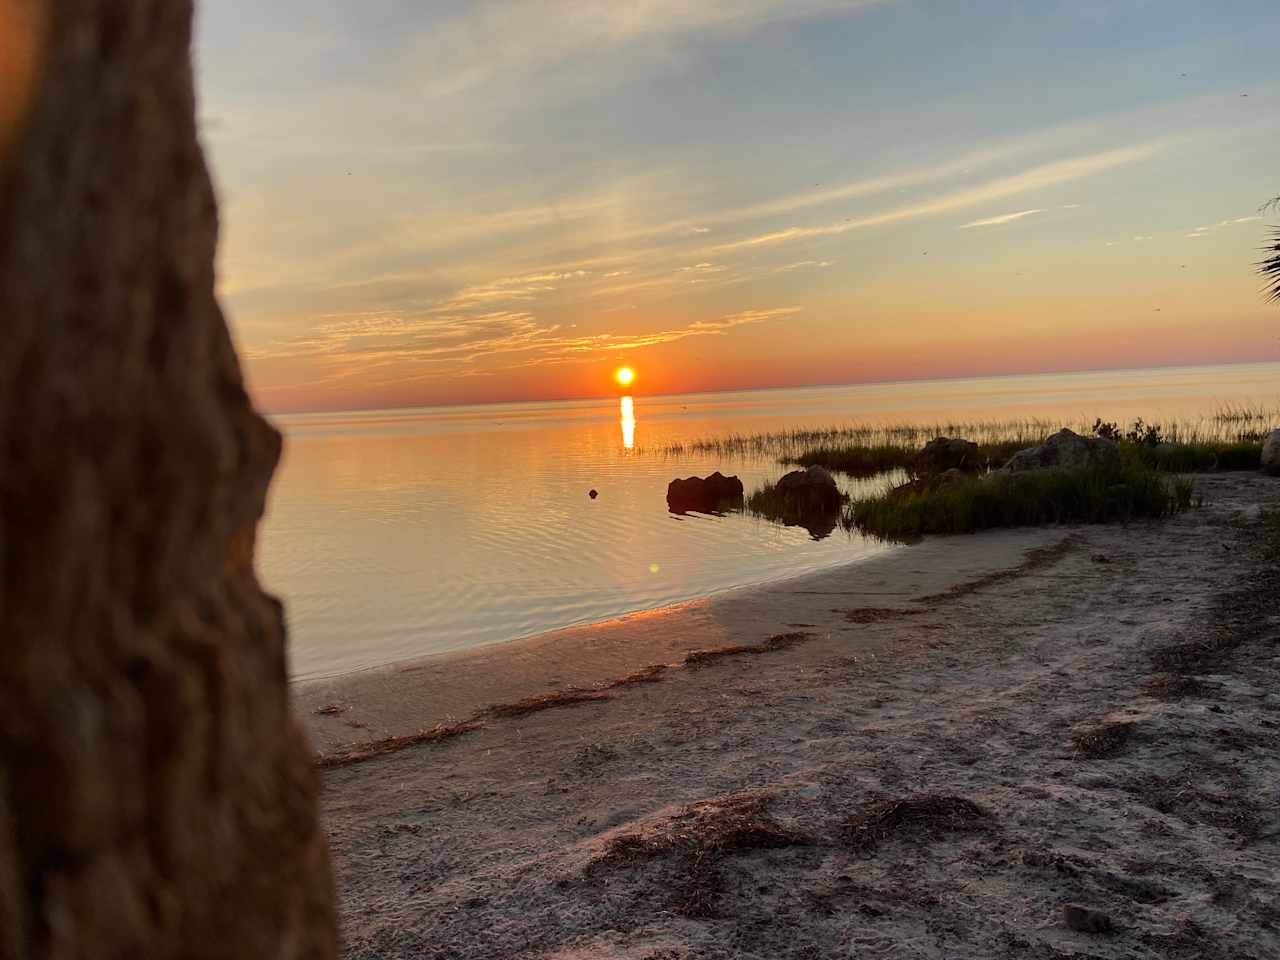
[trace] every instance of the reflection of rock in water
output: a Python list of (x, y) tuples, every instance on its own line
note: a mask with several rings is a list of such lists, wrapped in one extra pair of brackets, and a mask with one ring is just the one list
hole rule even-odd
[(797, 526), (806, 529), (815, 540), (821, 540), (830, 535), (839, 523), (845, 498), (829, 471), (817, 464), (806, 469), (789, 472), (775, 484), (768, 485), (753, 493), (746, 503), (747, 510), (753, 514), (787, 526)]
[(841, 517), (839, 508), (806, 515), (796, 514), (787, 514), (775, 516), (768, 516), (762, 513), (757, 514), (785, 526), (804, 528), (816, 542), (825, 539), (831, 535), (839, 524)]

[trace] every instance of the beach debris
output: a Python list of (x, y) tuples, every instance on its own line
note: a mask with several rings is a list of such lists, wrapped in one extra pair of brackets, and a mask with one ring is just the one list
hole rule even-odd
[(734, 506), (740, 505), (744, 494), (743, 484), (737, 476), (725, 476), (718, 471), (704, 478), (694, 476), (670, 481), (666, 497), (669, 510), (676, 513), (684, 513), (692, 511), (707, 513)]
[(843, 611), (848, 622), (858, 624), (868, 624), (900, 619), (920, 615), (926, 612), (922, 609), (900, 608), (883, 608), (861, 607)]
[(467, 733), (481, 729), (481, 724), (473, 721), (466, 721), (461, 723), (444, 724), (410, 735), (388, 737), (339, 752), (318, 755), (315, 759), (316, 766), (322, 769), (336, 768), (366, 761), (412, 746), (441, 743)]
[(1118, 467), (1120, 463), (1119, 447), (1114, 441), (1101, 437), (1084, 437), (1069, 429), (1064, 428), (1046, 439), (1040, 446), (1025, 449), (1015, 454), (1002, 469), (1008, 472), (1048, 469), (1077, 469), (1111, 467)]
[(1280, 429), (1269, 431), (1264, 439), (1261, 456), (1261, 466), (1264, 472), (1273, 476), (1280, 476)]
[(710, 918), (719, 915), (719, 902), (727, 885), (722, 869), (728, 858), (758, 850), (777, 849), (811, 843), (813, 838), (784, 826), (766, 814), (769, 797), (758, 793), (744, 793), (712, 799), (660, 812), (612, 835), (587, 867), (588, 875), (656, 860), (670, 862), (660, 885), (671, 899), (671, 908), (679, 915), (691, 918)]
[(335, 716), (344, 712), (346, 707), (336, 704), (328, 704), (319, 708), (315, 711), (317, 715), (324, 716)]
[(1105, 912), (1077, 904), (1067, 903), (1061, 907), (1063, 921), (1067, 927), (1078, 932), (1093, 933), (1103, 933), (1110, 932), (1113, 928), (1113, 923), (1110, 916)]
[(590, 499), (595, 500), (599, 495), (597, 490), (593, 488), (589, 491), (588, 495)]
[(715, 648), (689, 651), (683, 661), (684, 665), (691, 668), (699, 668), (722, 658), (740, 655), (756, 655), (784, 650), (812, 640), (813, 634), (802, 631), (773, 635), (757, 645), (733, 645)]
[(579, 705), (583, 703), (610, 700), (609, 694), (596, 690), (574, 689), (537, 695), (511, 703), (491, 705), (479, 713), (476, 717), (502, 717), (509, 718), (526, 716), (549, 709)]
[(932, 477), (944, 475), (953, 470), (960, 472), (974, 472), (981, 468), (982, 464), (979, 459), (979, 448), (976, 443), (960, 438), (937, 437), (927, 443), (913, 458), (909, 467), (909, 472), (918, 477)]
[(974, 802), (958, 796), (923, 794), (899, 799), (889, 799), (878, 801), (859, 814), (852, 815), (845, 823), (848, 844), (859, 851), (871, 851), (882, 842), (892, 839), (935, 839), (946, 833), (976, 829), (991, 817), (989, 812)]
[(1075, 756), (1090, 759), (1099, 759), (1116, 753), (1127, 743), (1136, 725), (1135, 721), (1115, 721), (1104, 723), (1075, 735), (1072, 739)]

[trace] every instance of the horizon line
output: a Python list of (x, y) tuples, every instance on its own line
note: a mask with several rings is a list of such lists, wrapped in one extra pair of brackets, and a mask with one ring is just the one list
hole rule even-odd
[(696, 391), (663, 391), (648, 393), (615, 390), (603, 393), (534, 398), (472, 401), (464, 403), (418, 403), (388, 406), (329, 406), (303, 409), (271, 410), (255, 403), (260, 414), (269, 418), (349, 413), (369, 413), (393, 411), (426, 410), (545, 403), (563, 403), (621, 398), (625, 396), (654, 397), (707, 396), (734, 393), (751, 393), (771, 391), (921, 383), (940, 383), (1022, 377), (1150, 371), (1280, 363), (1279, 359), (1243, 359), (1219, 361), (1210, 363), (1157, 363), (1141, 366), (1093, 367), (1033, 370), (996, 373), (974, 373), (954, 376), (910, 377), (726, 388)]

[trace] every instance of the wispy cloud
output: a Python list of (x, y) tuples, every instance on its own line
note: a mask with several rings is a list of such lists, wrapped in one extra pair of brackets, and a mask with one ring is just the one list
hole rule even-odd
[(805, 260), (784, 265), (776, 268), (775, 273), (785, 273), (808, 268), (821, 269), (832, 266), (833, 261), (827, 260), (820, 261), (812, 260)]
[(593, 58), (622, 49), (633, 52), (648, 42), (722, 32), (742, 34), (776, 23), (853, 12), (887, 0), (697, 0), (647, 0), (641, 3), (581, 3), (574, 0), (483, 0), (465, 5), (466, 13), (438, 25), (415, 42), (406, 61), (411, 66), (408, 72), (419, 92), (431, 97), (453, 96), (502, 76), (539, 70), (582, 58)]
[(1018, 221), (1027, 217), (1045, 212), (1045, 208), (1034, 208), (1017, 212), (972, 221), (963, 225), (958, 229), (968, 229), (972, 228), (1002, 225)]
[[(542, 323), (529, 311), (503, 311), (467, 316), (409, 316), (372, 312), (321, 319), (305, 337), (276, 342), (249, 354), (250, 360), (307, 360), (327, 371), (316, 383), (328, 382), (356, 363), (370, 377), (382, 368), (428, 368), (438, 376), (442, 365), (448, 366), (450, 375), (463, 375), (475, 362), (513, 354), (525, 355), (516, 366), (563, 362), (572, 358), (597, 359), (602, 353), (629, 351), (694, 337), (722, 335), (737, 327), (767, 322), (800, 313), (800, 306), (750, 309), (697, 320), (685, 325), (636, 334), (601, 333), (577, 336), (559, 324)], [(384, 385), (402, 380), (398, 378), (368, 381)]]
[(1199, 226), (1184, 235), (1188, 238), (1198, 238), (1226, 227), (1244, 223), (1262, 220), (1261, 214), (1223, 220), (1213, 224)]
[(896, 208), (881, 213), (819, 226), (789, 228), (722, 245), (713, 249), (725, 251), (798, 240), (839, 235), (854, 230), (947, 213), (988, 202), (1080, 179), (1150, 158), (1164, 146), (1167, 141), (1154, 141), (1041, 165), (1018, 174), (946, 194), (938, 199)]

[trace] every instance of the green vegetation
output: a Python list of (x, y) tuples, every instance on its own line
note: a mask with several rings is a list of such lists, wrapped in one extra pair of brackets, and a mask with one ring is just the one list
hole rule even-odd
[(996, 473), (980, 477), (969, 477), (942, 484), (915, 484), (851, 503), (845, 510), (844, 526), (887, 539), (904, 539), (926, 534), (951, 534), (975, 532), (984, 529), (1027, 525), (1108, 523), (1168, 517), (1192, 506), (1193, 485), (1189, 480), (1167, 477), (1154, 470), (1130, 462), (1114, 469), (1028, 471), (1015, 474)]
[(1033, 445), (1059, 428), (1058, 424), (1045, 420), (1023, 419), (1019, 420), (983, 420), (929, 424), (861, 424), (747, 434), (730, 434), (670, 444), (662, 448), (662, 454), (672, 457), (702, 455), (724, 458), (754, 458), (771, 457), (787, 463), (799, 463), (798, 458), (807, 451), (820, 448), (881, 448), (914, 452), (930, 440), (940, 436), (964, 437), (978, 443), (1019, 443), (1023, 446)]
[[(874, 446), (849, 445), (826, 445), (813, 448), (794, 456), (783, 456), (781, 463), (806, 467), (816, 464), (855, 477), (868, 477), (898, 469), (909, 470), (920, 448), (901, 444), (878, 444)], [(1000, 467), (1016, 452), (1041, 441), (1019, 438), (979, 443), (978, 463), (988, 468)]]
[(775, 459), (782, 464), (806, 466), (817, 464), (858, 478), (906, 468), (916, 453), (928, 441), (941, 436), (960, 437), (980, 444), (982, 460), (997, 466), (1019, 449), (1037, 445), (1065, 425), (1084, 436), (1095, 434), (1118, 440), (1129, 460), (1169, 472), (1197, 472), (1214, 469), (1252, 469), (1258, 465), (1262, 440), (1268, 429), (1280, 423), (1280, 409), (1228, 405), (1203, 418), (1149, 422), (1139, 419), (1127, 430), (1099, 419), (1066, 423), (1037, 419), (980, 420), (925, 424), (858, 424), (812, 429), (726, 435), (667, 445), (661, 452), (670, 457), (704, 456), (726, 459)]
[(1225, 441), (1203, 441), (1192, 443), (1151, 445), (1121, 443), (1121, 451), (1123, 459), (1165, 472), (1185, 473), (1206, 472), (1217, 470), (1256, 470), (1261, 462), (1262, 442), (1249, 440)]

